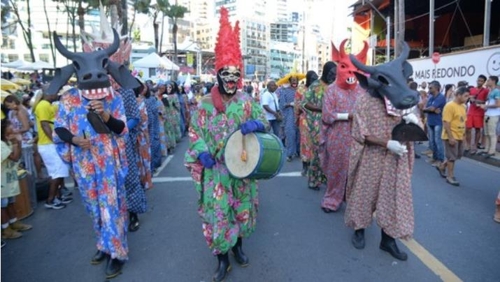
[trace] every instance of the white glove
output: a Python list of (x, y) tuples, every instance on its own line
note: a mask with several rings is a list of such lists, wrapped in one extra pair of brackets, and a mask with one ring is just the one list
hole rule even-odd
[(407, 147), (404, 145), (403, 145), (398, 141), (393, 140), (389, 140), (386, 146), (387, 148), (388, 149), (395, 154), (402, 156), (406, 153), (408, 153)]
[(406, 122), (407, 124), (412, 123), (420, 126), (419, 120), (417, 116), (413, 113), (408, 113), (410, 114), (405, 115), (402, 117)]
[(337, 118), (335, 119), (340, 120), (348, 120), (349, 118), (349, 113), (338, 113), (336, 114), (337, 116)]

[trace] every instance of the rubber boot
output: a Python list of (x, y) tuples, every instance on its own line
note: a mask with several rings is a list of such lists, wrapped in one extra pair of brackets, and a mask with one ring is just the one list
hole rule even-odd
[(358, 229), (357, 231), (356, 229), (352, 237), (352, 242), (353, 246), (357, 249), (364, 249), (365, 245), (365, 240), (364, 233), (365, 229)]
[(223, 282), (226, 277), (227, 273), (231, 270), (231, 266), (229, 262), (228, 252), (224, 254), (221, 254), (217, 255), (218, 261), (219, 262), (218, 267), (213, 277), (213, 282)]
[(407, 254), (404, 252), (400, 251), (396, 243), (395, 239), (390, 236), (384, 232), (383, 228), (381, 231), (382, 233), (382, 239), (380, 245), (380, 249), (390, 253), (393, 257), (397, 259), (402, 261), (406, 261), (407, 259)]
[(242, 238), (239, 237), (236, 244), (232, 249), (235, 259), (239, 265), (240, 264), (243, 267), (245, 267), (249, 265), (249, 260), (247, 256), (244, 253), (242, 249)]
[(129, 212), (129, 230), (130, 232), (134, 232), (138, 230), (140, 225), (139, 222), (138, 215), (136, 213), (130, 212)]
[(108, 262), (105, 273), (106, 275), (106, 279), (110, 279), (115, 277), (119, 275), (125, 262), (116, 258), (112, 259), (110, 258), (108, 261)]
[(309, 164), (308, 162), (302, 162), (302, 170), (301, 174), (302, 176), (306, 176), (307, 174), (307, 172)]
[(98, 250), (97, 251), (93, 257), (92, 256), (91, 263), (93, 265), (97, 265), (99, 264), (107, 258), (108, 258), (108, 254), (102, 251)]

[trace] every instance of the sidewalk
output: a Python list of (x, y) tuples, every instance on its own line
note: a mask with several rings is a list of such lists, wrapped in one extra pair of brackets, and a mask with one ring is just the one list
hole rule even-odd
[[(498, 167), (500, 167), (500, 143), (497, 143), (496, 151), (495, 156), (488, 158), (484, 158), (486, 157), (476, 155), (464, 154), (464, 157), (468, 158), (491, 165)], [(424, 151), (428, 148), (427, 142), (424, 142), (424, 144), (418, 145), (417, 148), (417, 153), (423, 157), (425, 156), (420, 153)]]

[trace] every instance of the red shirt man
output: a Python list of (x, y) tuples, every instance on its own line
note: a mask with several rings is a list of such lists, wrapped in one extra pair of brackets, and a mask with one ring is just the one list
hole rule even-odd
[[(488, 96), (489, 90), (483, 86), (486, 81), (486, 77), (483, 75), (479, 75), (477, 81), (477, 87), (471, 88), (470, 91), (470, 105), (467, 113), (466, 130), (466, 141), (467, 147), (466, 151), (472, 150), (471, 153), (476, 153), (476, 146), (480, 147), (481, 130), (483, 127), (484, 122), (483, 122), (485, 111), (477, 105), (479, 104), (483, 104)], [(475, 142), (471, 142), (471, 132), (474, 127), (475, 131)]]

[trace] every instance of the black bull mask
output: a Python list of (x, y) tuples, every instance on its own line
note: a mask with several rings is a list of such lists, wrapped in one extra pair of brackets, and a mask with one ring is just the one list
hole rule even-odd
[(113, 28), (114, 42), (107, 48), (94, 51), (89, 53), (79, 52), (74, 53), (66, 49), (61, 42), (56, 32), (54, 30), (53, 37), (56, 49), (66, 58), (73, 61), (72, 64), (56, 70), (55, 75), (47, 91), (50, 94), (56, 94), (67, 82), (73, 74), (76, 74), (77, 82), (77, 87), (81, 90), (108, 89), (111, 84), (108, 75), (109, 73), (117, 83), (122, 87), (126, 89), (133, 89), (140, 86), (135, 78), (134, 78), (126, 67), (120, 64), (110, 61), (109, 57), (117, 51), (120, 45), (120, 39), (118, 33)]
[(408, 109), (416, 105), (419, 101), (419, 94), (416, 90), (411, 90), (407, 84), (407, 80), (413, 73), (412, 66), (406, 61), (409, 55), (409, 46), (403, 41), (403, 49), (399, 57), (390, 62), (376, 66), (367, 66), (357, 60), (355, 56), (350, 55), (350, 58), (353, 64), (361, 71), (370, 75), (369, 77), (366, 76), (360, 73), (356, 73), (356, 76), (362, 87), (366, 89), (372, 94), (378, 94), (381, 98), (386, 97), (396, 109)]

